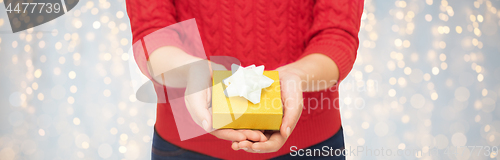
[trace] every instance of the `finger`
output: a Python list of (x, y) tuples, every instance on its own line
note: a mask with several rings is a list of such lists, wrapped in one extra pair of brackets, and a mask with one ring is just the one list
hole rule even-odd
[(261, 133), (263, 134), (260, 134), (261, 138), (260, 137), (260, 142), (264, 142), (268, 140), (269, 136), (268, 138), (262, 131)]
[(211, 134), (215, 136), (220, 139), (232, 141), (236, 141), (237, 142), (246, 140), (246, 138), (244, 134), (238, 131), (231, 129), (219, 129), (221, 130), (216, 130), (211, 132)]
[[(210, 61), (210, 66), (209, 64), (210, 70), (210, 74), (212, 78), (213, 75), (213, 71), (216, 70), (228, 70), (222, 65), (218, 64), (211, 62)], [(212, 87), (211, 83), (209, 83), (209, 87), (207, 91), (207, 102), (209, 102), (209, 108), (211, 105), (211, 91)]]
[(207, 108), (211, 108), (211, 101), (212, 93), (211, 95), (212, 87), (210, 87), (206, 89), (206, 96), (207, 94), (206, 98), (208, 98), (206, 100), (207, 104)]
[(239, 150), (240, 148), (238, 146), (238, 142), (232, 142), (231, 148), (234, 150)]
[(275, 152), (279, 150), (282, 147), (286, 140), (286, 138), (282, 136), (279, 132), (274, 132), (276, 133), (272, 134), (269, 140), (265, 142), (256, 142), (252, 144), (251, 148), (254, 152), (259, 153), (264, 153)]
[(280, 127), (280, 131), (283, 137), (289, 137), (289, 136), (294, 128), (300, 117), (302, 110), (303, 106), (302, 102), (302, 92), (298, 90), (298, 84), (291, 83), (291, 81), (286, 81), (284, 85), (283, 86), (282, 94), (282, 98), (284, 105), (284, 115), (281, 128)]
[(259, 131), (249, 130), (237, 130), (240, 132), (244, 134), (248, 140), (255, 141), (260, 141), (264, 140), (262, 139), (263, 135), (265, 137), (263, 133)]
[(247, 140), (243, 140), (245, 141), (238, 142), (238, 148), (244, 150), (248, 152), (254, 152), (251, 147), (252, 147), (252, 145), (253, 143)]
[(300, 107), (291, 107), (289, 108), (285, 108), (284, 111), (284, 115), (281, 128), (280, 127), (280, 132), (282, 136), (288, 138), (295, 127), (300, 117), (302, 110), (303, 109), (296, 109)]
[(292, 98), (286, 97), (284, 101), (285, 102), (285, 106), (283, 109), (283, 122), (282, 120), (280, 131), (282, 136), (288, 138), (298, 121), (302, 112), (302, 103), (295, 99), (299, 99), (297, 98)]
[(199, 125), (206, 131), (209, 132), (212, 128), (211, 118), (211, 114), (208, 110), (208, 98), (209, 94), (207, 90), (210, 86), (211, 81), (210, 72), (208, 68), (208, 63), (197, 66), (192, 66), (189, 71), (188, 75), (186, 91), (185, 95), (186, 105), (188, 110), (195, 121)]
[(211, 114), (210, 114), (206, 100), (207, 94), (207, 90), (203, 90), (198, 92), (190, 94), (185, 96), (185, 100), (187, 108), (194, 121), (199, 125), (206, 131), (208, 132), (212, 130)]

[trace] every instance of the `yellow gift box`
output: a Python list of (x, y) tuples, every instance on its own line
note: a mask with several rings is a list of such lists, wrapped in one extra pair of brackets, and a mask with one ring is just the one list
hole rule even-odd
[(274, 80), (271, 86), (263, 89), (262, 90), (260, 103), (255, 104), (242, 97), (231, 97), (229, 98), (225, 96), (224, 91), (226, 87), (222, 81), (231, 75), (232, 71), (214, 71), (213, 74), (212, 101), (212, 112), (213, 128), (218, 129), (245, 129), (268, 130), (279, 130), (281, 125), (283, 113), (279, 75), (278, 71), (264, 71), (264, 75)]

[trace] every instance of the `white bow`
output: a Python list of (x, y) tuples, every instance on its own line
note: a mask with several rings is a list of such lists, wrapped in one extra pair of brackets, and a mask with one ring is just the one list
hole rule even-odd
[(263, 74), (264, 70), (264, 65), (258, 66), (253, 65), (246, 67), (242, 67), (233, 63), (231, 67), (232, 71), (232, 75), (229, 77), (223, 80), (223, 82), (227, 87), (224, 94), (228, 97), (240, 96), (245, 98), (251, 102), (255, 104), (259, 103), (261, 98), (261, 93), (262, 89), (270, 86), (274, 81), (273, 79), (269, 78)]

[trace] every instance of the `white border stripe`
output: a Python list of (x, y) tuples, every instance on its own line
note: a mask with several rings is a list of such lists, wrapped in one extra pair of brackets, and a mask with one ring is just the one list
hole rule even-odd
[(67, 10), (64, 0), (61, 0), (62, 8), (63, 6), (64, 13), (67, 13)]

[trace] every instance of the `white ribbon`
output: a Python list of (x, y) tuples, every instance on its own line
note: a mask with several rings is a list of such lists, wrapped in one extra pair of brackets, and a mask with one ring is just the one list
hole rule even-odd
[(263, 74), (264, 70), (264, 65), (258, 66), (253, 65), (246, 67), (242, 67), (233, 63), (231, 67), (232, 71), (232, 75), (229, 77), (223, 80), (223, 82), (227, 87), (224, 94), (228, 97), (240, 96), (245, 98), (251, 102), (255, 104), (259, 103), (261, 98), (261, 93), (262, 89), (270, 86), (274, 81), (273, 79), (269, 78)]

